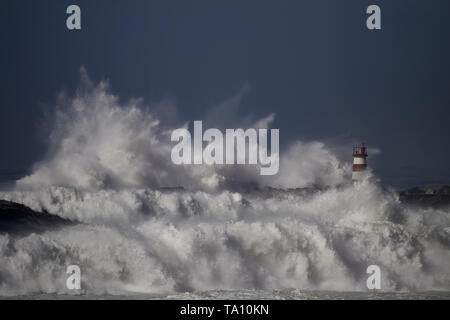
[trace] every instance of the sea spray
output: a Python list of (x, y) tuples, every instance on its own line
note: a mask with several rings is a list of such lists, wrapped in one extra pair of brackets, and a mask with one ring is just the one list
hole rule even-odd
[[(142, 293), (162, 295), (211, 290), (280, 290), (292, 288), (315, 290), (366, 291), (366, 270), (369, 265), (378, 265), (381, 271), (382, 290), (450, 290), (450, 225), (448, 209), (422, 209), (403, 206), (395, 193), (384, 189), (370, 178), (354, 184), (350, 183), (349, 167), (342, 164), (324, 143), (293, 141), (281, 154), (279, 172), (274, 176), (260, 176), (258, 166), (178, 166), (170, 161), (171, 148), (170, 133), (180, 123), (164, 123), (152, 109), (136, 99), (123, 104), (111, 93), (104, 81), (95, 87), (82, 69), (82, 83), (74, 97), (64, 97), (55, 110), (51, 126), (48, 155), (34, 166), (31, 174), (18, 180), (14, 189), (0, 193), (0, 198), (23, 204), (39, 212), (46, 212), (74, 222), (56, 229), (41, 224), (41, 231), (19, 235), (10, 233), (0, 233), (0, 295), (44, 293), (66, 293), (66, 269), (68, 265), (79, 265), (81, 272), (81, 287), (85, 294), (121, 294)], [(235, 127), (268, 128), (275, 117), (270, 115), (242, 125), (237, 118)], [(215, 109), (213, 118), (220, 119)], [(219, 110), (227, 110), (226, 103)], [(266, 187), (279, 188), (276, 192)]]
[(395, 195), (366, 180), (359, 184), (317, 192), (306, 196), (280, 192), (281, 196), (273, 197), (253, 193), (186, 191), (181, 190), (163, 191), (144, 189), (116, 191), (81, 192), (66, 188), (50, 188), (37, 191), (20, 191), (1, 193), (0, 198), (26, 204), (35, 210), (46, 211), (81, 223), (58, 230), (48, 231), (19, 238), (6, 235), (0, 235), (1, 265), (1, 294), (40, 292), (66, 292), (64, 281), (66, 264), (78, 264), (83, 272), (83, 288), (89, 293), (126, 293), (135, 292), (161, 294), (222, 289), (278, 289), (297, 288), (314, 290), (365, 291), (366, 267), (372, 264), (380, 266), (382, 273), (382, 290), (450, 290), (449, 212), (440, 210), (408, 208), (399, 203)]

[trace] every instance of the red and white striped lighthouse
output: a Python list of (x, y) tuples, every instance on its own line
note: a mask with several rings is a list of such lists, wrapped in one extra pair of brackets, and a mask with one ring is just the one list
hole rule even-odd
[(353, 156), (352, 177), (352, 181), (357, 181), (362, 179), (363, 173), (367, 166), (366, 157), (368, 156), (366, 150), (366, 146), (365, 148), (364, 143), (361, 144), (363, 145), (353, 147)]

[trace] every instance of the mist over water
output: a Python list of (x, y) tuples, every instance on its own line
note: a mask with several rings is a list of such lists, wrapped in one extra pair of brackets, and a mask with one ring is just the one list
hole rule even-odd
[[(293, 288), (311, 290), (366, 291), (366, 267), (376, 263), (382, 270), (382, 289), (387, 291), (450, 290), (450, 223), (448, 210), (422, 209), (403, 206), (395, 193), (380, 187), (372, 176), (356, 184), (349, 184), (349, 166), (341, 163), (324, 143), (297, 141), (280, 152), (280, 172), (274, 177), (260, 176), (258, 166), (175, 166), (170, 160), (170, 131), (187, 123), (161, 120), (154, 108), (145, 105), (138, 99), (123, 104), (109, 91), (107, 83), (93, 85), (82, 69), (82, 83), (74, 97), (62, 97), (55, 109), (47, 157), (35, 165), (31, 175), (19, 179), (13, 190), (0, 192), (0, 199), (21, 203), (37, 211), (43, 211), (79, 223), (52, 230), (42, 227), (42, 232), (23, 235), (0, 233), (0, 295), (43, 293), (66, 293), (66, 266), (75, 264), (81, 267), (83, 292), (91, 294), (124, 294), (131, 293), (174, 294), (195, 291), (220, 290), (279, 290)], [(270, 115), (263, 119), (236, 121), (235, 127), (269, 127), (274, 117)], [(274, 187), (282, 189), (311, 187), (310, 191), (275, 191), (265, 187)], [(227, 110), (222, 106), (204, 119), (217, 119), (218, 110)], [(186, 189), (160, 189), (182, 185)]]

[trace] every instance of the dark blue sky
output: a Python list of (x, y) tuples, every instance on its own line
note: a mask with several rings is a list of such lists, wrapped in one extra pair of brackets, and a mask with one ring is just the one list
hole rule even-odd
[[(280, 128), (280, 141), (285, 144), (294, 139), (348, 142), (349, 158), (351, 162), (351, 142), (362, 140), (381, 149), (382, 153), (369, 159), (379, 176), (389, 180), (394, 172), (426, 180), (437, 175), (450, 180), (449, 120), (450, 110), (450, 2), (446, 0), (334, 1), (302, 0), (238, 1), (184, 0), (180, 1), (46, 0), (35, 1), (3, 0), (0, 7), (1, 79), (0, 110), (0, 171), (26, 170), (43, 154), (44, 146), (37, 134), (37, 125), (42, 118), (42, 105), (52, 105), (57, 93), (64, 89), (72, 91), (76, 88), (80, 66), (84, 65), (95, 82), (108, 77), (115, 93), (125, 100), (131, 97), (143, 97), (147, 103), (169, 97), (177, 102), (182, 119), (199, 120), (207, 108), (235, 94), (246, 84), (250, 87), (242, 102), (241, 113), (263, 116), (273, 112), (277, 115), (274, 127)], [(368, 31), (365, 26), (365, 10), (370, 3), (380, 5), (382, 12), (382, 31)], [(82, 31), (66, 30), (66, 6), (77, 3), (82, 9)]]

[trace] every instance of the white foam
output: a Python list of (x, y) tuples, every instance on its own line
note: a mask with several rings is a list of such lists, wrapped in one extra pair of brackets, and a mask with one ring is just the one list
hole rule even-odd
[(296, 288), (316, 290), (365, 290), (366, 271), (367, 265), (378, 264), (382, 271), (383, 290), (449, 290), (450, 286), (448, 212), (436, 210), (415, 210), (404, 208), (392, 194), (381, 189), (367, 180), (353, 186), (325, 191), (306, 197), (292, 194), (271, 198), (230, 192), (180, 191), (164, 192), (146, 189), (136, 190), (82, 192), (64, 188), (50, 188), (39, 191), (20, 191), (1, 193), (0, 198), (23, 203), (37, 210), (44, 210), (62, 217), (89, 223), (17, 239), (6, 236), (0, 236), (1, 265), (0, 270), (1, 279), (9, 279), (0, 286), (0, 293), (65, 292), (63, 284), (65, 265), (79, 264), (84, 274), (84, 289), (94, 293), (117, 293), (131, 291), (157, 294), (222, 289), (275, 289)]
[[(298, 141), (281, 153), (279, 175), (269, 178), (260, 176), (258, 168), (245, 167), (175, 166), (170, 161), (169, 126), (162, 125), (158, 118), (137, 100), (122, 104), (110, 93), (105, 82), (93, 87), (86, 77), (83, 86), (72, 99), (65, 99), (54, 120), (50, 151), (47, 157), (36, 165), (32, 174), (18, 181), (16, 189), (8, 192), (0, 192), (0, 198), (24, 204), (37, 211), (43, 211), (83, 223), (53, 231), (43, 228), (41, 233), (24, 236), (0, 235), (0, 295), (65, 292), (65, 267), (70, 264), (80, 265), (82, 273), (82, 286), (87, 293), (120, 293), (129, 291), (162, 294), (223, 289), (256, 289), (267, 290), (293, 288), (320, 290), (365, 290), (367, 265), (378, 264), (382, 271), (382, 289), (387, 290), (450, 290), (449, 213), (441, 210), (404, 208), (394, 193), (384, 190), (368, 179), (357, 183), (341, 186), (350, 179), (348, 167), (341, 164), (323, 143)], [(228, 191), (231, 183), (290, 188), (316, 185), (329, 187), (310, 195), (282, 192), (270, 197), (262, 191), (246, 194)], [(161, 191), (154, 187), (185, 185), (186, 190)], [(252, 122), (258, 126), (269, 126), (273, 120), (272, 116)], [(217, 110), (227, 110), (226, 105), (214, 110), (214, 119), (220, 119)]]

